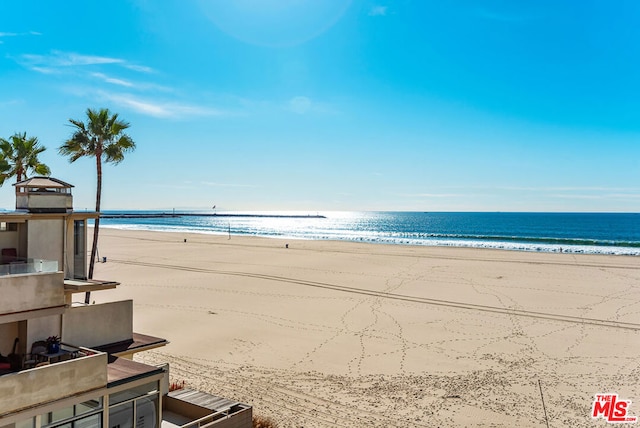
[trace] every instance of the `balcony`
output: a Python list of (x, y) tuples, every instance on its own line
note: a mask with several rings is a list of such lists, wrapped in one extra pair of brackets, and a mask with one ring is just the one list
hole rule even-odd
[(188, 389), (181, 389), (168, 393), (163, 399), (163, 407), (161, 428), (183, 428), (218, 427), (223, 428), (252, 427), (252, 407), (248, 405), (202, 392)]
[(133, 300), (124, 300), (99, 304), (75, 306), (68, 308), (62, 318), (62, 336), (65, 342), (92, 348), (111, 343), (115, 343), (131, 339), (133, 335)]
[(16, 412), (33, 406), (105, 387), (107, 383), (107, 354), (84, 349), (76, 348), (77, 352), (70, 352), (71, 359), (59, 362), (49, 361), (42, 366), (10, 373), (0, 376), (0, 405), (0, 417), (6, 414)]
[(0, 264), (0, 276), (9, 275), (17, 275), (39, 273), (49, 273), (58, 271), (58, 261), (38, 259), (30, 259), (14, 257), (9, 262)]
[(88, 347), (119, 357), (132, 357), (135, 353), (167, 345), (166, 339), (133, 332), (133, 300), (125, 300), (99, 304), (73, 306), (67, 309), (62, 318), (62, 334), (65, 341), (71, 343)]
[[(41, 316), (59, 314), (63, 312), (65, 308), (64, 284), (63, 273), (56, 271), (57, 262), (48, 263), (36, 261), (20, 267), (14, 266), (16, 270), (20, 269), (23, 273), (13, 273), (0, 276), (0, 296), (0, 323), (7, 323)], [(33, 272), (27, 273), (30, 269)]]

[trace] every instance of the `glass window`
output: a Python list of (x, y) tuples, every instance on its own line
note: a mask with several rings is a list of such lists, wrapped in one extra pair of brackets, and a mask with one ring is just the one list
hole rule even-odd
[(43, 420), (43, 424), (49, 424), (58, 421), (74, 417), (74, 406), (70, 406), (62, 409), (59, 409), (49, 413)]
[(17, 223), (14, 223), (0, 222), (0, 231), (17, 231)]
[(157, 416), (156, 418), (157, 410), (157, 396), (149, 397), (143, 398), (136, 400), (136, 428), (155, 428), (156, 424)]
[(86, 279), (86, 262), (87, 260), (85, 240), (85, 220), (74, 220), (74, 233), (73, 250), (74, 254), (73, 259), (73, 278)]
[(31, 418), (26, 420), (18, 422), (15, 423), (15, 428), (34, 428), (35, 424), (35, 418)]
[[(42, 426), (50, 428), (64, 428), (76, 424), (76, 422), (80, 420), (82, 416), (88, 413), (94, 413), (93, 415), (86, 417), (88, 419), (85, 423), (94, 423), (92, 421), (94, 417), (98, 417), (101, 425), (101, 412), (95, 413), (102, 408), (102, 397), (98, 397), (97, 399), (93, 399), (68, 407), (51, 412), (42, 415)], [(23, 428), (34, 428), (32, 426)], [(88, 425), (82, 425), (83, 428)]]
[(89, 400), (85, 402), (75, 405), (75, 415), (81, 415), (91, 411), (96, 410), (102, 407), (102, 397), (93, 400)]
[(129, 402), (124, 404), (116, 406), (110, 407), (109, 412), (109, 428), (133, 428), (133, 402)]
[(79, 419), (73, 422), (73, 428), (102, 428), (102, 413), (98, 413), (81, 419)]
[(74, 255), (84, 254), (84, 220), (74, 220)]

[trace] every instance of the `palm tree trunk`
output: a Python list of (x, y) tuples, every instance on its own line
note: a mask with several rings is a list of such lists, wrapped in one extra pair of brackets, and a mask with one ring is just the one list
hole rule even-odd
[[(101, 163), (101, 151), (97, 150), (96, 151), (97, 184), (96, 195), (96, 212), (99, 214), (94, 223), (93, 239), (90, 262), (89, 267), (88, 278), (91, 279), (93, 278), (94, 267), (96, 258), (99, 232), (101, 193), (102, 172)], [(90, 292), (85, 292), (85, 304), (90, 304)]]

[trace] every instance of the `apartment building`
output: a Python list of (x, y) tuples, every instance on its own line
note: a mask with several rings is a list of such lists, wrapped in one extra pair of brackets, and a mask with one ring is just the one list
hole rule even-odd
[(197, 391), (185, 389), (169, 392), (169, 365), (153, 366), (134, 361), (133, 354), (168, 345), (167, 339), (133, 332), (133, 300), (116, 301), (100, 304), (84, 304), (84, 292), (105, 292), (118, 286), (116, 280), (87, 280), (87, 238), (88, 222), (100, 214), (93, 212), (77, 212), (73, 210), (72, 185), (51, 177), (35, 177), (16, 184), (16, 211), (0, 213), (0, 428), (171, 428), (176, 427), (251, 428), (252, 408), (248, 405)]

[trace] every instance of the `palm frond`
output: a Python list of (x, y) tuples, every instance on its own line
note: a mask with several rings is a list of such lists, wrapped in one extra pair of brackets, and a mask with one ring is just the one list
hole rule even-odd
[(76, 129), (72, 136), (58, 150), (61, 155), (68, 156), (71, 163), (82, 157), (104, 157), (105, 162), (117, 164), (123, 160), (126, 153), (135, 149), (135, 144), (129, 135), (123, 133), (131, 124), (119, 118), (117, 113), (111, 113), (108, 108), (94, 109), (88, 108), (86, 112), (87, 118), (86, 122), (69, 119)]
[(38, 173), (40, 172), (49, 173), (49, 167), (39, 161), (38, 155), (45, 151), (46, 147), (40, 145), (38, 141), (37, 137), (27, 137), (26, 131), (22, 133), (16, 133), (8, 139), (10, 140), (0, 139), (0, 185), (8, 178), (16, 176), (17, 180), (23, 179), (32, 171)]

